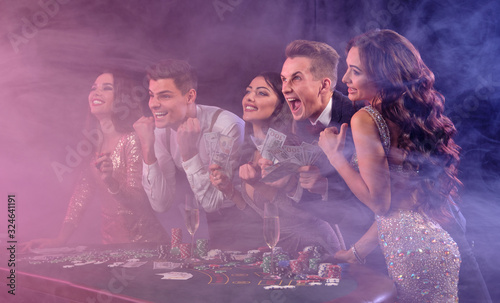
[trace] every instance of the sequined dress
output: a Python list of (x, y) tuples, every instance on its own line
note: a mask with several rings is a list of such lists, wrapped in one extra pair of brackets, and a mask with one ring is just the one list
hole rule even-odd
[[(447, 232), (435, 221), (423, 213), (412, 210), (395, 209), (383, 216), (375, 216), (378, 228), (379, 243), (384, 253), (389, 274), (394, 281), (398, 292), (398, 302), (458, 302), (458, 279), (461, 259), (457, 244)], [(388, 127), (381, 114), (370, 106), (361, 109), (368, 112), (376, 123), (385, 150), (387, 155), (390, 147), (390, 136)], [(411, 174), (416, 172), (405, 172), (401, 166), (390, 165), (391, 179), (401, 179), (402, 173), (407, 178), (411, 178)], [(357, 167), (357, 159), (353, 157), (353, 164)]]
[[(167, 239), (166, 233), (158, 221), (154, 214), (141, 184), (142, 172), (142, 156), (138, 139), (135, 133), (129, 133), (122, 136), (110, 156), (113, 164), (113, 177), (118, 181), (120, 188), (117, 194), (109, 193), (102, 184), (97, 170), (90, 164), (82, 171), (80, 179), (70, 200), (64, 222), (78, 226), (85, 211), (91, 202), (100, 202), (101, 216), (101, 235), (103, 244), (139, 242), (161, 242)], [(94, 163), (95, 157), (89, 162)]]

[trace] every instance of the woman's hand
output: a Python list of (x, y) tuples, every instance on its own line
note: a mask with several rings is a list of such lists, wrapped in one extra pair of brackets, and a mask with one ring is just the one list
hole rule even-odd
[(270, 160), (262, 157), (260, 158), (259, 158), (257, 163), (261, 170), (261, 172), (262, 178), (266, 176), (268, 173), (266, 170), (266, 168), (272, 166), (273, 164), (274, 163)]
[(251, 162), (240, 166), (239, 171), (239, 177), (244, 181), (249, 184), (253, 184), (260, 179), (260, 172), (258, 168), (258, 166), (256, 166)]
[(101, 180), (107, 185), (112, 177), (113, 169), (113, 164), (109, 153), (105, 153), (107, 154), (102, 154), (98, 155), (96, 161), (95, 160), (95, 165), (100, 174)]
[(343, 151), (344, 151), (347, 129), (347, 124), (345, 123), (341, 125), (340, 131), (335, 127), (326, 128), (325, 130), (320, 133), (320, 137), (318, 143), (318, 145), (323, 151), (328, 158), (331, 164), (335, 167), (336, 160), (340, 159), (344, 157)]
[[(282, 188), (286, 186), (291, 177), (292, 176), (288, 175), (278, 180), (271, 182), (265, 182), (265, 184), (271, 187), (278, 188)], [(262, 177), (265, 177), (268, 173), (265, 168), (272, 166), (273, 164), (274, 163), (270, 160), (265, 158), (261, 158), (258, 160), (258, 164), (261, 170)]]
[(105, 153), (98, 156), (95, 162), (95, 166), (99, 173), (102, 181), (109, 191), (116, 194), (119, 190), (119, 185), (117, 181), (113, 177), (113, 164), (109, 153)]

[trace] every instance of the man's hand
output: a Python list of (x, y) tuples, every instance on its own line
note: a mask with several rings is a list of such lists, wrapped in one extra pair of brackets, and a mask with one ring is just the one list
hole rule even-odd
[(201, 132), (200, 121), (196, 118), (187, 118), (179, 127), (177, 131), (177, 141), (179, 148), (180, 153), (183, 161), (187, 161), (199, 153), (197, 144)]
[(303, 166), (299, 168), (299, 183), (302, 188), (306, 189), (312, 193), (323, 195), (327, 192), (327, 182), (325, 177), (321, 173), (317, 166)]
[(154, 163), (157, 161), (154, 150), (154, 146), (155, 138), (154, 134), (155, 124), (153, 117), (147, 117), (143, 116), (134, 123), (133, 126), (137, 135), (139, 138), (141, 144), (141, 148), (143, 156), (144, 162), (149, 165)]

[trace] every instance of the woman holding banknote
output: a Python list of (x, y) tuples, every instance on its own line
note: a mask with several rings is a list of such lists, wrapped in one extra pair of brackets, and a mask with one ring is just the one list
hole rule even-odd
[[(277, 245), (290, 253), (296, 253), (305, 247), (313, 245), (322, 247), (325, 251), (327, 256), (333, 256), (340, 248), (339, 240), (332, 228), (328, 223), (300, 210), (294, 206), (295, 202), (293, 198), (299, 190), (297, 173), (288, 174), (276, 180), (261, 182), (261, 178), (267, 176), (268, 168), (275, 162), (279, 162), (275, 157), (279, 150), (266, 147), (283, 145), (300, 148), (298, 140), (290, 133), (293, 120), (290, 110), (281, 91), (281, 79), (279, 73), (266, 72), (255, 77), (247, 87), (242, 101), (243, 113), (243, 119), (246, 123), (245, 136), (242, 159), (246, 163), (240, 166), (239, 175), (242, 181), (242, 188), (234, 188), (228, 179), (217, 166), (212, 166), (211, 182), (222, 191), (232, 196), (236, 204), (250, 207), (263, 218), (264, 203), (270, 202), (278, 205), (280, 220), (280, 239)], [(274, 135), (275, 142), (270, 143), (268, 135), (271, 131)]]
[(64, 245), (80, 224), (81, 220), (91, 203), (100, 203), (101, 240), (103, 244), (118, 243), (143, 242), (161, 242), (168, 239), (166, 233), (155, 217), (141, 183), (143, 162), (138, 139), (133, 131), (132, 124), (137, 118), (141, 111), (140, 97), (145, 95), (144, 87), (128, 73), (116, 71), (106, 71), (98, 76), (92, 85), (88, 97), (88, 103), (90, 110), (88, 125), (89, 132), (97, 134), (98, 139), (94, 148), (95, 152), (92, 157), (82, 164), (82, 169), (80, 177), (72, 196), (59, 234), (56, 238), (38, 239), (27, 243), (25, 247), (54, 247)]

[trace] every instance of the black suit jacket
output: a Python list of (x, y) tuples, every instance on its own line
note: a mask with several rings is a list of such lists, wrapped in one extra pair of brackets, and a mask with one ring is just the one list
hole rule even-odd
[[(350, 124), (350, 121), (352, 117), (357, 110), (353, 104), (353, 102), (341, 93), (334, 90), (332, 98), (332, 108), (331, 119), (328, 127), (335, 127), (339, 128), (341, 124), (346, 123)], [(308, 119), (301, 121), (295, 121), (294, 129), (299, 138), (305, 142), (311, 143), (312, 142), (319, 139), (319, 131), (316, 133), (312, 133), (309, 131), (311, 123)]]
[[(328, 180), (328, 197), (326, 201), (323, 201), (321, 195), (311, 193), (305, 189), (297, 206), (302, 209), (309, 212), (333, 225), (338, 223), (344, 236), (347, 245), (352, 244), (363, 235), (370, 226), (373, 221), (373, 214), (366, 206), (356, 199), (342, 178), (329, 162), (326, 155), (322, 154), (314, 164)], [(357, 110), (352, 101), (338, 91), (334, 91), (332, 98), (332, 116), (328, 127), (337, 127), (339, 130), (341, 124), (345, 123), (349, 124), (352, 117)], [(310, 122), (307, 118), (305, 121), (296, 121), (294, 127), (295, 132), (302, 141), (310, 143), (319, 140), (319, 129), (312, 133), (311, 132)], [(346, 140), (345, 157), (350, 159), (354, 151), (354, 145), (352, 141), (352, 135), (349, 128)]]

